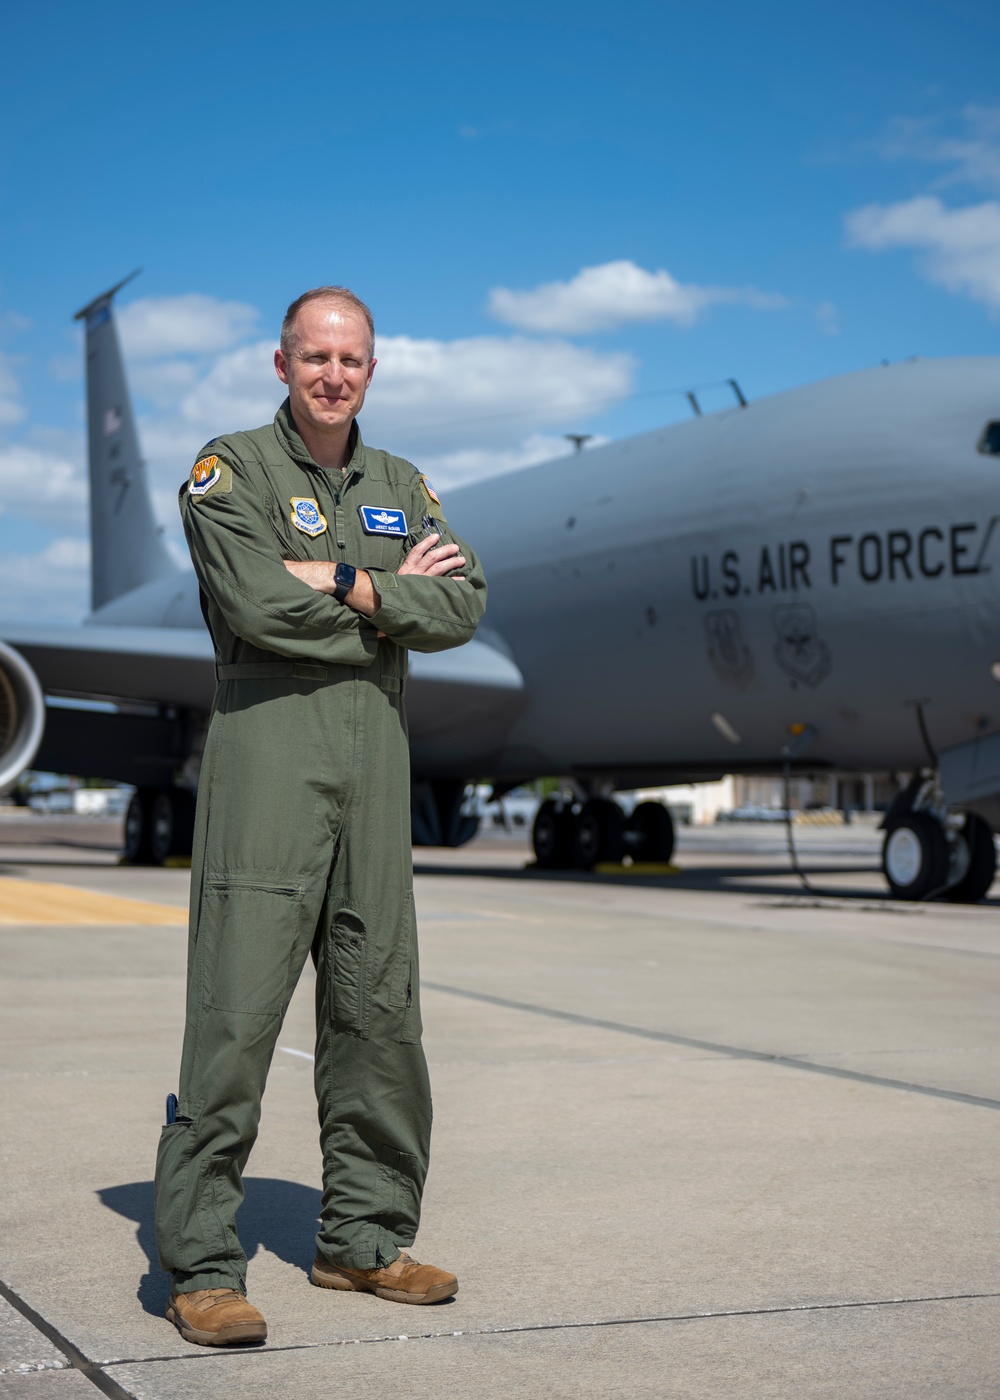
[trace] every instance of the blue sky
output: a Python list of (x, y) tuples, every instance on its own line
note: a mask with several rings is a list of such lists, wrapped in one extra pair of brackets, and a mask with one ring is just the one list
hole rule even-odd
[[(676, 390), (736, 377), (751, 398), (904, 355), (994, 354), (1000, 327), (1000, 10), (984, 4), (552, 4), (381, 4), (377, 18), (286, 18), (280, 6), (246, 3), (53, 5), (5, 19), (6, 70), (0, 97), (0, 617), (78, 618), (87, 606), (82, 357), (73, 311), (139, 264), (146, 270), (121, 296), (122, 326), (143, 441), (165, 521), (176, 539), (174, 492), (202, 441), (216, 433), (265, 421), (281, 394), (267, 364), (284, 305), (304, 287), (331, 280), (350, 284), (374, 307), (380, 363), (362, 423), (367, 437), (426, 467), (442, 488), (553, 455), (571, 430), (618, 438), (685, 414)], [(705, 388), (706, 407), (726, 403), (725, 390)]]

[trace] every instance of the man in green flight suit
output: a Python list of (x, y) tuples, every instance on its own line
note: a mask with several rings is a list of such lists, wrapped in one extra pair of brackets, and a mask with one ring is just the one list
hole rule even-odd
[(299, 296), (286, 313), (274, 367), (290, 393), (270, 426), (216, 438), (201, 452), (179, 501), (215, 649), (219, 681), (202, 764), (194, 846), (186, 1024), (177, 1108), (161, 1134), (156, 1173), (156, 1224), (160, 1262), (173, 1278), (167, 1314), (188, 1341), (211, 1345), (265, 1340), (266, 1321), (246, 1298), (246, 1259), (234, 1228), (245, 1165), (257, 1133), (263, 1088), (283, 1016), (310, 951), (317, 966), (315, 1079), (323, 1156), (323, 1200), (312, 1281), (323, 1288), (365, 1290), (401, 1303), (435, 1302), (457, 1292), (455, 1276), (410, 1258), (428, 1160), (432, 1105), (421, 1037), (410, 839), (408, 751), (403, 703), (407, 649), (436, 652), (470, 640), (485, 608), (485, 581), (473, 551), (450, 534), (436, 492), (410, 463), (364, 446), (355, 421), (374, 371), (372, 314), (347, 289), (324, 286)]

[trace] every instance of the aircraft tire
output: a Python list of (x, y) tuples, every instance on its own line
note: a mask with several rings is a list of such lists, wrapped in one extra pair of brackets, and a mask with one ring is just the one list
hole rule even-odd
[(599, 863), (620, 863), (625, 853), (625, 819), (623, 810), (612, 799), (603, 798), (586, 801), (575, 818), (573, 828), (573, 864), (578, 869), (589, 870)]
[(966, 903), (978, 902), (986, 896), (996, 875), (997, 857), (993, 831), (986, 822), (975, 814), (969, 813), (966, 817), (965, 825), (957, 838), (965, 843), (968, 853), (968, 865), (965, 873), (960, 880), (946, 891), (945, 897), (949, 902)]
[(127, 809), (124, 826), (124, 857), (129, 864), (161, 866), (172, 856), (190, 856), (192, 847), (195, 804), (194, 794), (177, 787), (169, 790), (144, 787), (136, 790)]
[(123, 829), (123, 858), (130, 864), (145, 865), (154, 863), (150, 844), (151, 822), (151, 806), (157, 794), (157, 789), (140, 787), (134, 792), (126, 812)]
[(949, 861), (947, 838), (939, 822), (926, 811), (910, 812), (893, 822), (884, 839), (882, 860), (883, 870), (893, 898), (910, 901), (919, 901), (941, 891), (947, 880)]
[(662, 803), (649, 801), (638, 804), (625, 823), (625, 838), (628, 851), (634, 862), (651, 863), (669, 863), (673, 853), (675, 838), (673, 821), (669, 811)]
[(532, 832), (532, 843), (537, 865), (544, 869), (566, 869), (572, 865), (573, 851), (573, 814), (568, 806), (560, 807), (553, 799), (546, 799), (540, 806), (536, 815)]

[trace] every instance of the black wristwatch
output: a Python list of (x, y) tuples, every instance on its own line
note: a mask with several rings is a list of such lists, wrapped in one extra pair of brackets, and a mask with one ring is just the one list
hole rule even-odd
[(338, 601), (343, 602), (347, 595), (355, 585), (357, 571), (355, 567), (346, 563), (337, 563), (334, 577), (335, 587), (332, 596)]

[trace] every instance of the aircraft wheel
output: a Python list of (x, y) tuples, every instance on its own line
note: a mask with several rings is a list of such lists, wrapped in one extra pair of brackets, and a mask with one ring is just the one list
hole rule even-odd
[(532, 832), (532, 842), (537, 864), (541, 869), (565, 869), (571, 865), (573, 844), (573, 816), (569, 806), (560, 807), (553, 799), (546, 799), (540, 806), (536, 815)]
[(957, 838), (964, 843), (968, 856), (966, 869), (961, 879), (946, 891), (945, 898), (952, 902), (977, 902), (985, 897), (991, 887), (996, 873), (997, 861), (996, 849), (992, 830), (982, 818), (970, 813), (966, 817), (965, 824)]
[(172, 808), (173, 828), (170, 854), (189, 858), (192, 854), (195, 816), (196, 797), (194, 793), (185, 788), (173, 787), (169, 794)]
[(574, 864), (578, 869), (589, 870), (599, 863), (619, 863), (625, 854), (625, 819), (623, 810), (612, 799), (591, 799), (584, 803), (574, 822), (573, 841), (573, 852)]
[(883, 845), (883, 870), (893, 897), (902, 900), (919, 901), (941, 890), (947, 880), (949, 859), (947, 839), (939, 822), (927, 812), (909, 812), (894, 822), (886, 834)]
[(637, 805), (625, 824), (625, 840), (628, 851), (634, 861), (645, 863), (668, 863), (672, 856), (675, 839), (673, 821), (669, 810), (659, 802), (645, 802)]
[(153, 864), (150, 844), (151, 820), (151, 806), (158, 792), (154, 789), (140, 787), (134, 792), (126, 812), (123, 831), (124, 845), (123, 855), (129, 864)]
[(124, 826), (124, 856), (129, 863), (140, 865), (162, 865), (172, 855), (191, 855), (195, 800), (193, 794), (181, 788), (170, 789), (140, 788), (134, 793), (127, 810)]

